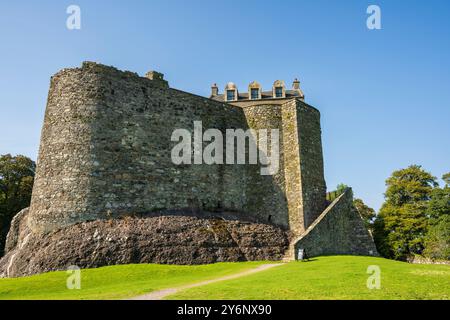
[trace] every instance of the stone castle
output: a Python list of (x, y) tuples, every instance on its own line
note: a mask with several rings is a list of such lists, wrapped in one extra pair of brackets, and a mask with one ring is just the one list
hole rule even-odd
[[(222, 95), (215, 83), (211, 89), (211, 96), (207, 98), (170, 88), (160, 72), (148, 72), (144, 78), (133, 73), (86, 61), (81, 68), (65, 69), (52, 76), (41, 139), (37, 169), (30, 208), (25, 209), (14, 218), (8, 236), (5, 255), (0, 261), (0, 273), (4, 276), (18, 276), (65, 268), (70, 265), (93, 267), (112, 264), (152, 262), (186, 264), (226, 261), (294, 259), (296, 250), (303, 247), (309, 255), (342, 254), (377, 255), (375, 246), (352, 202), (353, 196), (350, 188), (331, 203), (326, 200), (319, 110), (305, 103), (298, 79), (289, 90), (282, 81), (276, 81), (270, 91), (263, 91), (258, 82), (252, 82), (244, 94), (232, 83), (228, 83)], [(204, 128), (230, 129), (279, 129), (279, 170), (273, 175), (260, 175), (258, 164), (219, 164), (175, 165), (171, 160), (171, 133), (178, 128), (193, 128), (193, 121), (202, 121)]]

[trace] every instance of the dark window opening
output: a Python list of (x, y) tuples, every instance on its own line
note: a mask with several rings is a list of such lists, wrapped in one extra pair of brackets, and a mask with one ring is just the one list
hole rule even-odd
[(271, 222), (272, 218), (272, 215), (269, 215), (268, 218), (268, 222)]
[(259, 89), (255, 88), (257, 89), (253, 89), (252, 87), (251, 92), (251, 98), (252, 100), (257, 99), (259, 99)]
[(276, 87), (275, 90), (275, 96), (278, 97), (283, 97), (283, 88), (281, 87)]
[(230, 101), (235, 100), (235, 91), (233, 90), (227, 90), (227, 101)]

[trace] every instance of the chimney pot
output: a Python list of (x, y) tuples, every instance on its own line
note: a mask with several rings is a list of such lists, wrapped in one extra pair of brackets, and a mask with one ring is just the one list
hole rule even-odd
[(219, 93), (219, 89), (216, 83), (214, 83), (211, 87), (211, 97), (217, 96)]

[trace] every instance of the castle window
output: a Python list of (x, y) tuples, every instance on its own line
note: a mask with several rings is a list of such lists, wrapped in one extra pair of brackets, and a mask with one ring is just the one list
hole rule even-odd
[(275, 90), (275, 95), (278, 99), (279, 98), (283, 97), (283, 88), (281, 87), (276, 87)]
[(234, 83), (230, 82), (226, 85), (225, 90), (225, 101), (234, 101), (238, 100), (238, 92), (237, 87)]
[(284, 98), (285, 96), (285, 86), (284, 81), (280, 80), (276, 80), (273, 85), (272, 90), (273, 99), (274, 98)]
[(259, 89), (257, 88), (252, 88), (251, 91), (251, 98), (252, 100), (259, 99)]
[(248, 99), (251, 100), (256, 100), (261, 98), (261, 86), (258, 82), (254, 81), (250, 83), (248, 87)]
[(235, 100), (235, 90), (227, 90), (227, 101), (231, 101)]

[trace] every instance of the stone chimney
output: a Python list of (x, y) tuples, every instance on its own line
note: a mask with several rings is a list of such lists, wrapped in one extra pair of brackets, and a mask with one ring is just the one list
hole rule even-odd
[(145, 77), (156, 82), (163, 87), (169, 88), (168, 81), (164, 80), (164, 74), (154, 71), (150, 71), (146, 73)]
[(219, 89), (216, 83), (214, 83), (211, 87), (211, 97), (214, 97), (218, 95), (219, 93)]
[(296, 77), (295, 80), (293, 82), (292, 89), (297, 92), (297, 96), (302, 100), (303, 100), (303, 102), (305, 97), (303, 92), (300, 88), (300, 82)]

